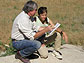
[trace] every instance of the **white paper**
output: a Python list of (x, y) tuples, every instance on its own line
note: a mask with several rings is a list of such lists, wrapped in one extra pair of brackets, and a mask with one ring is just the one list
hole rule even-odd
[(62, 24), (56, 23), (57, 24), (53, 27), (55, 27), (49, 34), (49, 36), (53, 34), (52, 33)]

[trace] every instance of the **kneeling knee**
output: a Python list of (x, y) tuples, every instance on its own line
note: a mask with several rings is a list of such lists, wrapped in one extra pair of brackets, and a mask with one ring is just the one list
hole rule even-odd
[(37, 50), (41, 47), (41, 43), (39, 42), (37, 42), (35, 46), (35, 47)]

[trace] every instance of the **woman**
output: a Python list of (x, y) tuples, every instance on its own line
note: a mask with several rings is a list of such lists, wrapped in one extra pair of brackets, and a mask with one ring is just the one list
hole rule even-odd
[[(40, 38), (40, 39), (43, 38), (44, 37), (44, 42), (46, 43), (42, 43), (42, 46), (39, 50), (39, 54), (40, 52), (41, 57), (45, 58), (48, 57), (48, 54), (45, 44), (51, 43), (51, 42), (55, 41), (55, 45), (54, 48), (55, 50), (53, 52), (58, 59), (62, 59), (62, 57), (59, 52), (59, 50), (61, 46), (61, 35), (63, 35), (63, 39), (67, 42), (68, 42), (68, 38), (65, 32), (63, 31), (59, 28), (58, 27), (56, 31), (58, 32), (54, 32), (53, 35), (52, 35), (48, 37), (44, 36)], [(54, 24), (53, 23), (47, 16), (47, 8), (45, 7), (40, 7), (38, 10), (38, 16), (35, 17), (36, 25), (40, 26), (40, 31), (45, 27), (50, 26), (54, 28)], [(42, 40), (43, 40), (43, 39), (42, 39)]]

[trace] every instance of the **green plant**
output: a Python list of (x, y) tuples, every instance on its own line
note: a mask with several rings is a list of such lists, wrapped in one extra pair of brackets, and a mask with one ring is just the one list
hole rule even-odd
[(65, 44), (65, 39), (64, 41), (62, 37), (61, 41), (61, 45)]
[(4, 45), (0, 40), (0, 45), (3, 45), (4, 47)]
[(14, 5), (14, 9), (18, 10), (19, 9), (15, 6)]
[(2, 58), (2, 56), (6, 56), (10, 55), (15, 54), (16, 51), (17, 50), (12, 47), (12, 42), (10, 42), (9, 45), (9, 47), (8, 47), (4, 45), (4, 46), (6, 49), (5, 53), (6, 51), (6, 53), (1, 55)]

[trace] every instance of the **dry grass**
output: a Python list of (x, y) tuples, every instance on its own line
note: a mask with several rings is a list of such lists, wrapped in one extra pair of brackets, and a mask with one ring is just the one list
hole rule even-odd
[(18, 16), (18, 14), (21, 10), (21, 9), (23, 6), (25, 1), (21, 0), (17, 1), (19, 0), (0, 0), (0, 10), (1, 8), (0, 13), (0, 41), (4, 43), (9, 43), (10, 39), (11, 32), (12, 24), (13, 21), (16, 16), (17, 14)]
[[(39, 7), (42, 6), (46, 6), (48, 9), (48, 15), (51, 20), (55, 23), (58, 22), (62, 24), (61, 28), (68, 34), (69, 38), (69, 43), (75, 44), (78, 45), (82, 45), (84, 41), (83, 36), (84, 38), (84, 6), (83, 2), (84, 2), (83, 0), (33, 0), (36, 1), (38, 3)], [(0, 0), (0, 41), (4, 43), (8, 43), (11, 41), (9, 40), (10, 38), (12, 23), (13, 21), (17, 14), (18, 15), (20, 13), (22, 8), (24, 4), (27, 0)]]

